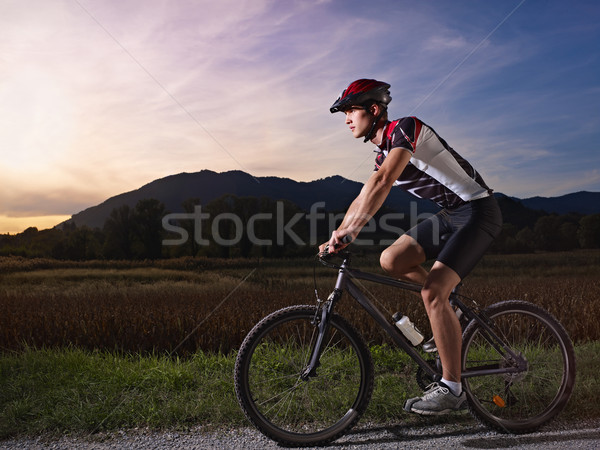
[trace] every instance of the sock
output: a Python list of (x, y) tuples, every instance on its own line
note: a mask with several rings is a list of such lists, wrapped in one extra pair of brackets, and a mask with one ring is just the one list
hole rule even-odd
[(462, 392), (462, 384), (461, 382), (457, 382), (449, 381), (443, 378), (442, 377), (441, 382), (445, 385), (446, 385), (455, 396), (459, 396)]

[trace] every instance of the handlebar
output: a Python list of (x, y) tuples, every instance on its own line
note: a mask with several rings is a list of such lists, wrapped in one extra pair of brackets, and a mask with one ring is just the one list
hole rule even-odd
[[(327, 245), (323, 252), (319, 252), (317, 255), (321, 263), (329, 266), (328, 262), (332, 257), (337, 256), (343, 259), (348, 259), (350, 256), (350, 252), (344, 250), (342, 251), (333, 253), (329, 252), (329, 245)], [(352, 242), (352, 236), (347, 235), (342, 238), (341, 242), (344, 244), (348, 244)]]

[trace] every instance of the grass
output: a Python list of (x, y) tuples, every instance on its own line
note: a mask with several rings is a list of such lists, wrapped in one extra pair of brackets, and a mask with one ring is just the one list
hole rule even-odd
[[(72, 348), (57, 350), (38, 350), (28, 349), (19, 354), (0, 355), (0, 438), (22, 435), (58, 434), (69, 433), (83, 434), (137, 427), (184, 430), (200, 426), (206, 429), (218, 427), (239, 427), (247, 424), (235, 399), (232, 376), (235, 356), (213, 355), (199, 353), (185, 360), (169, 358), (165, 356), (116, 355), (106, 352), (89, 352)], [(400, 408), (405, 399), (420, 392), (415, 379), (415, 365), (407, 356), (385, 346), (374, 346), (372, 352), (376, 371), (375, 388), (371, 402), (362, 420), (380, 423), (425, 420), (404, 414)], [(600, 417), (600, 381), (597, 376), (597, 369), (600, 365), (600, 343), (595, 342), (576, 346), (578, 376), (574, 394), (560, 419), (573, 421)], [(440, 420), (455, 421), (456, 416)]]
[[(0, 258), (0, 438), (23, 434), (84, 433), (133, 427), (176, 428), (247, 425), (234, 396), (232, 377), (235, 351), (250, 328), (267, 313), (290, 304), (314, 304), (313, 268), (311, 259), (270, 261), (185, 259), (151, 262), (103, 261), (77, 262)], [(508, 256), (488, 255), (468, 278), (462, 292), (484, 305), (500, 300), (520, 297), (543, 306), (559, 318), (576, 344), (578, 379), (573, 397), (562, 417), (569, 420), (600, 417), (600, 383), (596, 374), (600, 363), (600, 251)], [(415, 380), (416, 366), (403, 355), (388, 351), (385, 340), (369, 319), (344, 296), (339, 306), (344, 316), (362, 331), (372, 348), (376, 369), (375, 390), (364, 420), (381, 422), (415, 420), (400, 411), (405, 398), (420, 392)], [(428, 324), (418, 297), (368, 283), (369, 296), (389, 315), (398, 310), (409, 315), (423, 332), (428, 333)], [(326, 298), (336, 275), (330, 269), (317, 268), (320, 297)], [(376, 256), (354, 259), (360, 268), (377, 268)]]
[(160, 356), (119, 356), (105, 352), (90, 352), (74, 349), (55, 350), (28, 350), (18, 355), (5, 355), (0, 358), (0, 374), (2, 389), (0, 396), (0, 437), (21, 434), (35, 435), (40, 433), (91, 432), (146, 426), (154, 428), (173, 427), (180, 428), (200, 424), (242, 424), (242, 417), (232, 392), (233, 357), (198, 354), (184, 361)]

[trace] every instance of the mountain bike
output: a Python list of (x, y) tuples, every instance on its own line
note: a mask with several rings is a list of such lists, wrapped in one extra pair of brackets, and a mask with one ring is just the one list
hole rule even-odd
[[(346, 291), (418, 366), (417, 381), (421, 387), (441, 379), (442, 367), (438, 356), (432, 361), (422, 348), (414, 346), (396, 326), (391, 318), (381, 312), (363, 291), (362, 280), (420, 293), (422, 286), (383, 275), (367, 272), (351, 267), (351, 253), (345, 250), (338, 253), (321, 254), (318, 261), (338, 271), (334, 289), (325, 301), (317, 299), (316, 305), (300, 305), (283, 308), (264, 317), (246, 336), (237, 355), (234, 373), (235, 390), (238, 401), (247, 418), (266, 436), (284, 445), (293, 446), (321, 445), (337, 439), (355, 425), (368, 406), (373, 391), (374, 369), (369, 349), (360, 333), (334, 309)], [(532, 432), (547, 423), (564, 409), (572, 393), (575, 381), (575, 359), (573, 346), (566, 331), (556, 318), (539, 306), (520, 300), (501, 301), (484, 308), (455, 289), (449, 300), (459, 316), (463, 330), (461, 360), (463, 389), (466, 393), (470, 413), (483, 424), (501, 432), (514, 433)], [(335, 255), (341, 258), (341, 263), (332, 262)]]

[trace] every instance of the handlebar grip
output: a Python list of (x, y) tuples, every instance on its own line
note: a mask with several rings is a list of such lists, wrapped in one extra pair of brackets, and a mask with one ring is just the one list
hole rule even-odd
[[(352, 237), (349, 235), (345, 235), (341, 240), (342, 244), (350, 244), (352, 241)], [(339, 247), (336, 244), (335, 248)]]
[[(318, 255), (322, 258), (325, 258), (332, 255), (333, 254), (329, 252), (329, 246), (328, 244), (325, 248), (324, 252), (323, 252)], [(348, 244), (352, 242), (352, 237), (349, 235), (345, 235), (340, 241), (344, 244)], [(337, 249), (340, 246), (336, 244), (336, 245), (333, 247)]]

